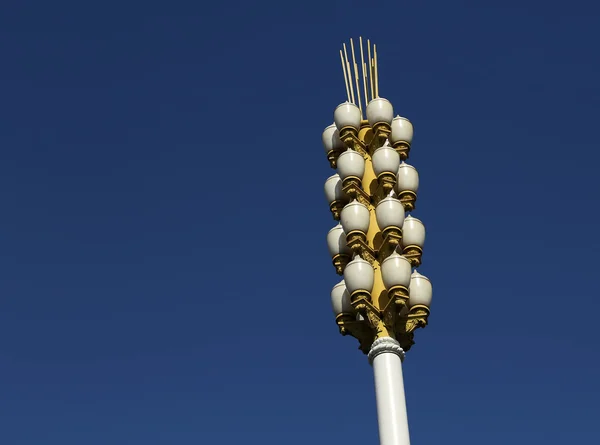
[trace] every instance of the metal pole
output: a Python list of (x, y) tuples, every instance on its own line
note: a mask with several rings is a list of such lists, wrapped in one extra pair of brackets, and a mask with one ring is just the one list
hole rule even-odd
[(407, 415), (402, 368), (402, 361), (404, 357), (404, 352), (397, 341), (390, 337), (383, 337), (375, 340), (369, 352), (369, 360), (373, 367), (374, 371), (375, 388), (379, 430), (380, 445), (410, 445)]

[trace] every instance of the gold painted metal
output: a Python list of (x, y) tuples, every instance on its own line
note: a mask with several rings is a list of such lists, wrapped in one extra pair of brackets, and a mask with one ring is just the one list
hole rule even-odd
[(367, 241), (367, 237), (365, 233), (358, 231), (351, 231), (346, 235), (347, 245), (354, 253), (359, 255), (368, 262), (372, 264), (376, 261), (376, 254), (372, 248), (369, 245)]
[(393, 148), (397, 151), (400, 157), (401, 161), (404, 161), (408, 159), (410, 150), (410, 145), (408, 142), (402, 141), (397, 141), (397, 142), (393, 144)]
[(342, 201), (336, 200), (337, 201), (333, 201), (330, 205), (330, 210), (334, 219), (334, 220), (339, 221), (340, 219), (341, 212), (344, 207), (346, 203)]
[(417, 195), (414, 192), (410, 191), (400, 191), (399, 194), (398, 199), (400, 200), (404, 207), (405, 211), (409, 212), (414, 211), (416, 204)]
[(351, 259), (349, 255), (343, 254), (337, 254), (332, 258), (332, 262), (335, 268), (338, 275), (343, 275), (343, 272), (346, 266), (350, 261)]
[(340, 150), (332, 149), (334, 150), (330, 150), (327, 154), (327, 158), (329, 162), (332, 169), (336, 169), (337, 167), (337, 160), (342, 151)]
[(364, 142), (364, 140), (361, 140), (358, 135), (359, 133), (355, 128), (351, 127), (343, 127), (339, 132), (340, 138), (347, 147), (352, 149), (360, 153), (361, 155), (366, 156), (367, 154), (367, 147)]
[(416, 305), (409, 309), (408, 320), (406, 324), (406, 331), (410, 333), (419, 327), (424, 328), (428, 324), (429, 308), (423, 305)]
[(391, 128), (390, 123), (384, 122), (374, 124), (373, 128), (373, 132), (374, 136), (372, 140), (370, 149), (372, 153), (376, 149), (384, 145), (386, 141), (389, 137), (391, 133)]
[(371, 199), (368, 193), (363, 190), (361, 182), (361, 178), (350, 176), (344, 179), (342, 185), (342, 189), (345, 194), (350, 197), (350, 201), (356, 199), (360, 203), (368, 207), (371, 203)]
[(382, 172), (378, 177), (378, 182), (381, 189), (381, 192), (385, 198), (394, 188), (397, 182), (395, 173), (386, 172)]
[(402, 232), (401, 228), (392, 226), (385, 229), (382, 233), (383, 240), (380, 246), (378, 254), (378, 258), (380, 263), (384, 261), (387, 257), (391, 255), (394, 251), (400, 244), (402, 239)]
[(422, 262), (422, 248), (416, 245), (409, 245), (404, 247), (403, 246), (402, 255), (408, 259), (412, 267), (419, 267)]
[[(362, 121), (360, 131), (342, 129), (340, 135), (345, 144), (361, 152), (365, 159), (365, 172), (363, 178), (345, 178), (342, 189), (351, 199), (355, 199), (368, 207), (370, 214), (370, 225), (367, 233), (356, 231), (346, 234), (347, 246), (371, 264), (374, 270), (374, 285), (371, 292), (357, 291), (351, 295), (351, 302), (356, 314), (340, 314), (336, 319), (341, 335), (351, 335), (359, 341), (359, 349), (367, 354), (375, 339), (385, 336), (390, 336), (398, 340), (402, 348), (407, 352), (414, 343), (414, 329), (427, 325), (428, 309), (424, 306), (416, 306), (408, 310), (408, 290), (400, 286), (387, 291), (383, 282), (381, 271), (381, 263), (401, 244), (402, 230), (398, 227), (391, 227), (382, 232), (378, 226), (375, 213), (375, 207), (378, 201), (387, 195), (396, 182), (396, 178), (384, 177), (377, 178), (373, 169), (371, 155), (379, 143), (385, 143), (381, 139), (385, 132), (385, 127), (381, 127), (375, 132), (366, 121)], [(402, 252), (413, 265), (420, 264), (422, 250), (416, 246), (408, 246)], [(342, 270), (346, 267), (339, 258), (336, 270)]]

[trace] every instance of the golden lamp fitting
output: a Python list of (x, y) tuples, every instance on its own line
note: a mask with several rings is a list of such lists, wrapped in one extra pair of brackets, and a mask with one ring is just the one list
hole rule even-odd
[(409, 298), (409, 292), (407, 288), (403, 286), (392, 286), (388, 291), (388, 297), (390, 301), (393, 301), (396, 307), (397, 314), (402, 308), (408, 304)]
[(361, 249), (362, 246), (367, 245), (367, 238), (364, 232), (358, 230), (354, 230), (349, 232), (346, 236), (347, 245), (354, 253), (362, 254)]
[(410, 145), (408, 142), (402, 141), (397, 141), (392, 145), (393, 147), (398, 153), (400, 157), (401, 161), (405, 161), (408, 159), (410, 150)]
[(383, 196), (387, 196), (394, 188), (396, 184), (397, 180), (395, 174), (390, 172), (382, 172), (377, 178), (378, 182), (380, 186), (383, 191)]
[(411, 307), (408, 314), (406, 324), (406, 333), (414, 332), (413, 331), (418, 328), (424, 328), (428, 323), (428, 318), (430, 311), (428, 307), (423, 305), (416, 305)]
[(422, 248), (416, 245), (408, 245), (403, 248), (402, 255), (410, 262), (412, 267), (417, 267), (421, 265), (422, 259)]
[(353, 148), (355, 139), (358, 139), (358, 130), (350, 125), (339, 130), (339, 134), (340, 138), (344, 144), (348, 147)]
[(346, 266), (350, 261), (351, 259), (349, 255), (343, 254), (338, 254), (333, 257), (332, 262), (335, 268), (338, 275), (343, 275), (343, 272)]
[(330, 205), (330, 210), (334, 219), (334, 220), (339, 221), (340, 219), (341, 212), (345, 205), (345, 203), (341, 201), (335, 200), (337, 201), (333, 201)]
[(355, 199), (362, 204), (366, 205), (370, 205), (370, 198), (369, 194), (365, 192), (362, 188), (362, 183), (361, 179), (355, 176), (348, 176), (343, 180), (342, 185), (342, 189), (345, 194), (351, 199)]
[(372, 128), (373, 134), (373, 138), (375, 145), (370, 147), (373, 151), (378, 148), (384, 145), (385, 142), (389, 137), (391, 133), (391, 127), (389, 123), (385, 122), (380, 122), (374, 124)]
[(414, 211), (416, 204), (417, 194), (412, 191), (400, 191), (398, 195), (398, 199), (400, 200), (403, 205), (406, 212)]
[(345, 325), (347, 323), (356, 321), (356, 316), (352, 313), (341, 313), (336, 316), (336, 322), (339, 328), (339, 330), (340, 334), (344, 336), (349, 334), (350, 333)]
[(351, 303), (356, 312), (360, 312), (366, 310), (370, 306), (371, 300), (371, 296), (369, 292), (365, 290), (355, 290), (351, 295)]
[(332, 169), (336, 169), (337, 167), (337, 160), (340, 154), (341, 154), (341, 150), (338, 150), (334, 149), (327, 152), (327, 158), (329, 162)]
[(397, 246), (399, 246), (402, 239), (402, 230), (398, 227), (393, 226), (389, 226), (382, 230), (382, 242), (379, 248), (379, 258), (380, 262), (387, 258), (387, 257), (393, 253)]

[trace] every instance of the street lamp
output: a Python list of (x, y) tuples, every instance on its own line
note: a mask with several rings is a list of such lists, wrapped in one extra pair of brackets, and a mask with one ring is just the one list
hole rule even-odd
[[(352, 64), (348, 58), (346, 44), (340, 54), (348, 99), (334, 110), (334, 123), (323, 131), (323, 142), (330, 165), (337, 172), (325, 182), (325, 193), (333, 218), (340, 222), (327, 234), (327, 243), (334, 267), (343, 278), (331, 291), (331, 300), (340, 334), (354, 336), (358, 341), (360, 350), (367, 355), (374, 369), (380, 441), (380, 445), (409, 445), (409, 435), (401, 364), (406, 353), (414, 343), (414, 331), (428, 323), (432, 293), (431, 281), (415, 269), (421, 265), (425, 238), (425, 227), (419, 219), (404, 213), (414, 211), (419, 183), (418, 170), (405, 162), (409, 156), (414, 132), (412, 123), (404, 117), (395, 116), (391, 102), (379, 96), (377, 49), (367, 41), (367, 63), (360, 38), (360, 66), (356, 61), (353, 40), (351, 44)], [(359, 84), (359, 65), (362, 71), (362, 92)]]

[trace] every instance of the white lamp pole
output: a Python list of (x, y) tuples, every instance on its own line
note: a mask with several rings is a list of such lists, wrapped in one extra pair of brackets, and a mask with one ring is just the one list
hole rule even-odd
[[(362, 38), (360, 44), (363, 92), (359, 86), (359, 71), (351, 39), (352, 66), (347, 56), (346, 47), (340, 52), (348, 100), (334, 110), (334, 123), (323, 131), (323, 142), (330, 165), (337, 172), (325, 182), (325, 193), (333, 218), (340, 222), (327, 234), (327, 244), (336, 272), (345, 278), (333, 287), (330, 298), (341, 335), (350, 335), (359, 340), (359, 349), (367, 355), (374, 371), (380, 441), (381, 445), (410, 445), (402, 366), (404, 356), (413, 344), (415, 328), (427, 326), (432, 293), (430, 280), (415, 270), (421, 265), (425, 238), (425, 227), (419, 219), (405, 214), (415, 209), (419, 180), (417, 169), (403, 161), (409, 158), (414, 128), (408, 119), (398, 116), (394, 118), (392, 103), (379, 96), (377, 50), (368, 43), (368, 58), (365, 64)], [(361, 97), (363, 93), (367, 109), (363, 110)]]
[(380, 443), (382, 445), (409, 445), (410, 441), (402, 369), (402, 362), (405, 354), (399, 343), (390, 337), (380, 337), (373, 343), (368, 356), (373, 368), (374, 374)]

